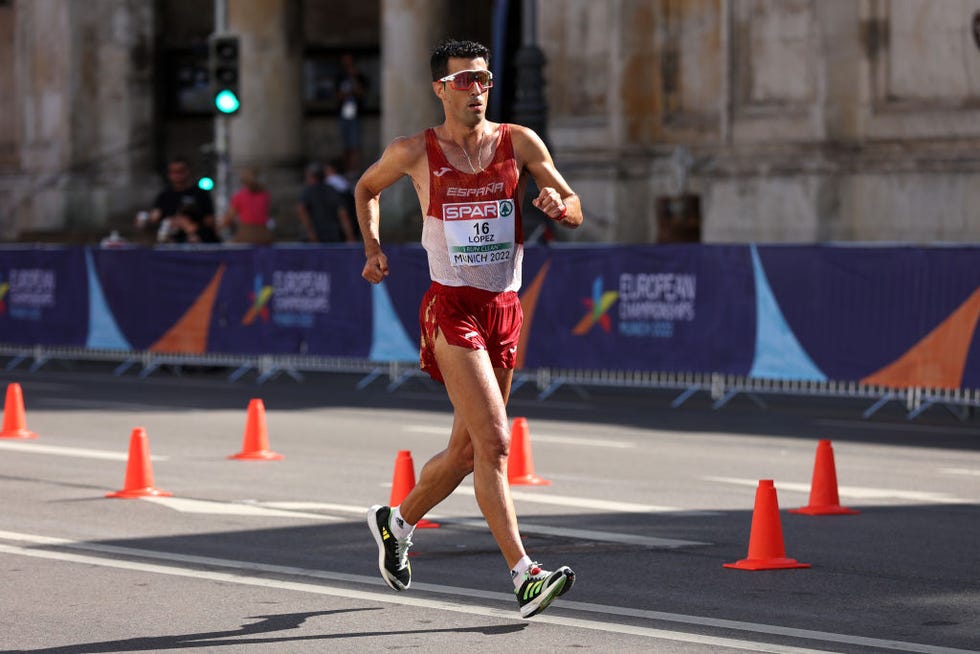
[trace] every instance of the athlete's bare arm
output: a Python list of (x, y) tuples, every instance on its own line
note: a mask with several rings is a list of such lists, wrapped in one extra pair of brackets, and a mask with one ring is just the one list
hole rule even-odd
[(580, 200), (557, 170), (545, 144), (533, 130), (519, 125), (513, 125), (511, 131), (515, 154), (520, 164), (531, 174), (540, 190), (538, 197), (533, 200), (532, 204), (551, 218), (570, 228), (576, 228), (583, 223), (583, 215)]
[(380, 283), (389, 273), (387, 259), (380, 244), (380, 216), (379, 203), (381, 192), (406, 175), (410, 175), (421, 200), (423, 193), (427, 195), (428, 178), (424, 170), (426, 160), (424, 134), (414, 136), (398, 138), (391, 142), (378, 161), (371, 165), (359, 179), (354, 191), (357, 218), (363, 236), (366, 261), (361, 276), (371, 283)]

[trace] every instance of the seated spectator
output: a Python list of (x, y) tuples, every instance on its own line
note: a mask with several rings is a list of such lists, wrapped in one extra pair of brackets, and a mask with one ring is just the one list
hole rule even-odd
[(141, 212), (137, 217), (137, 227), (150, 238), (158, 231), (169, 232), (174, 228), (171, 227), (179, 211), (185, 205), (193, 202), (198, 208), (206, 224), (214, 227), (213, 204), (210, 193), (200, 188), (195, 184), (188, 161), (184, 157), (176, 156), (169, 163), (167, 169), (168, 186), (158, 194), (150, 212)]
[(247, 168), (241, 172), (240, 180), (242, 185), (231, 197), (228, 209), (222, 218), (220, 226), (222, 230), (231, 229), (234, 233), (233, 242), (267, 245), (273, 242), (274, 237), (268, 225), (269, 217), (270, 194), (258, 180), (257, 172), (251, 168)]
[(203, 212), (193, 203), (186, 203), (179, 210), (173, 224), (176, 228), (169, 241), (176, 243), (220, 243), (221, 239), (217, 233), (206, 221)]

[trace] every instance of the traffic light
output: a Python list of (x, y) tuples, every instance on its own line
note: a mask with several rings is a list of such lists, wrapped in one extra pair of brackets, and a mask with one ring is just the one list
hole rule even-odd
[(241, 104), (240, 97), (240, 41), (238, 35), (213, 35), (210, 40), (210, 47), (209, 58), (212, 99), (215, 112), (222, 115), (232, 115), (238, 112)]
[(203, 171), (197, 182), (197, 186), (204, 191), (211, 191), (215, 189), (216, 183), (216, 159), (215, 144), (211, 142), (200, 145), (200, 164), (197, 168)]

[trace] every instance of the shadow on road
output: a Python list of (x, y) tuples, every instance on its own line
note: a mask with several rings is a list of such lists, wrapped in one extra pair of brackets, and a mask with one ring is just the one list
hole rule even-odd
[[(378, 611), (378, 607), (259, 616), (253, 616), (246, 619), (259, 621), (234, 629), (197, 633), (133, 638), (74, 644), (56, 647), (15, 651), (39, 654), (88, 654), (118, 652), (164, 651), (169, 650), (254, 645), (281, 645), (291, 642), (307, 642), (382, 636), (387, 637), (441, 633), (476, 633), (488, 636), (503, 635), (522, 631), (527, 624), (499, 625), (438, 629), (384, 630), (373, 632), (359, 632), (343, 631), (336, 622), (330, 625), (329, 631), (322, 626), (310, 625), (312, 629), (323, 630), (319, 634), (289, 636), (285, 635), (272, 637), (271, 634), (299, 629), (311, 618), (363, 611)], [(251, 637), (268, 633), (269, 637), (259, 638)], [(5, 653), (10, 650), (0, 650)]]

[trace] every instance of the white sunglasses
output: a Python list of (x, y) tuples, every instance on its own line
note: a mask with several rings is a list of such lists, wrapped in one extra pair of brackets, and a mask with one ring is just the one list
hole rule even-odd
[(461, 91), (466, 91), (473, 87), (473, 83), (479, 83), (484, 90), (493, 87), (493, 76), (490, 71), (481, 69), (459, 71), (438, 80), (439, 82), (450, 83), (453, 89)]

